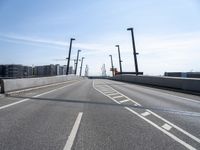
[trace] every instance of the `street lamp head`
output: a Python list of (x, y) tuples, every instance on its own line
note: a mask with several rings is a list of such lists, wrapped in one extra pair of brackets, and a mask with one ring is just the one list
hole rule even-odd
[(127, 30), (133, 30), (133, 28), (127, 28)]
[(85, 59), (85, 57), (82, 57), (82, 59)]
[(81, 52), (81, 50), (78, 50), (78, 52)]
[(119, 47), (119, 45), (114, 45), (117, 47)]
[(112, 55), (108, 55), (111, 57), (112, 57)]
[(75, 40), (75, 38), (71, 38), (71, 40)]

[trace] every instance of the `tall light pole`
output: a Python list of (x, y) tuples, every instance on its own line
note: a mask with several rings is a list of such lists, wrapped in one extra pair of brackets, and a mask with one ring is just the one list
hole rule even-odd
[(111, 62), (112, 74), (114, 77), (114, 69), (112, 56), (113, 55), (109, 55), (111, 59)]
[(131, 31), (132, 40), (133, 52), (135, 64), (135, 68), (136, 74), (137, 76), (139, 71), (138, 70), (137, 56), (138, 53), (136, 53), (135, 43), (134, 39), (133, 28), (129, 28), (126, 30)]
[(68, 58), (67, 57), (68, 61), (67, 66), (66, 75), (70, 74), (69, 73), (69, 69), (70, 63), (71, 51), (72, 45), (72, 41), (76, 39), (72, 38), (70, 40), (70, 44)]
[(74, 61), (74, 70), (76, 66), (76, 59), (72, 60)]
[(82, 50), (78, 50), (77, 53), (76, 66), (74, 75), (75, 74), (76, 76), (78, 64), (79, 58), (79, 54), (81, 51)]
[(115, 46), (118, 48), (118, 52), (119, 60), (120, 72), (122, 72), (122, 66), (121, 61), (122, 63), (120, 52), (120, 46), (118, 45)]
[(82, 57), (80, 70), (80, 74), (79, 74), (81, 77), (82, 72), (83, 60), (85, 57)]

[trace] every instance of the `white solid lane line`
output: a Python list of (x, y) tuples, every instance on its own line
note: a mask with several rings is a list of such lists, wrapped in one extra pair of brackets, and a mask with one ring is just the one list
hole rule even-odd
[(126, 100), (121, 100), (120, 103), (124, 103), (129, 101), (129, 99), (124, 99)]
[[(33, 96), (33, 97), (37, 97), (50, 93), (64, 88), (77, 83), (77, 82), (81, 82), (79, 81), (76, 82), (71, 84), (68, 84), (68, 85), (52, 90), (51, 90), (47, 92), (45, 92), (41, 94)], [(0, 110), (4, 109), (17, 104), (30, 100), (31, 99), (27, 98), (22, 100), (6, 105), (0, 107)]]
[(79, 128), (83, 113), (84, 112), (79, 112), (78, 116), (77, 117), (73, 127), (66, 143), (63, 150), (71, 150), (72, 147), (76, 136), (77, 134), (77, 132)]
[(165, 123), (162, 127), (163, 128), (169, 131), (169, 130), (173, 127)]
[(145, 117), (151, 114), (149, 112), (145, 112), (140, 114)]

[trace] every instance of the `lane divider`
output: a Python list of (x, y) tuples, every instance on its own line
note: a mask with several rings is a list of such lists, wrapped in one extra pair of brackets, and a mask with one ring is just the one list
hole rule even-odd
[(167, 130), (169, 131), (169, 130), (173, 127), (165, 123), (162, 127)]
[(150, 113), (146, 111), (146, 112), (140, 114), (145, 117), (149, 115), (150, 115)]
[(78, 116), (77, 117), (73, 127), (69, 136), (63, 150), (71, 150), (75, 139), (80, 125), (83, 113), (84, 112), (79, 112)]

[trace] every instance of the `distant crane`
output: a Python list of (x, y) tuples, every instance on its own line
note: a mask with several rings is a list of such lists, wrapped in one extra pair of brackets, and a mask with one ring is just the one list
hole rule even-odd
[(85, 70), (85, 76), (88, 76), (89, 72), (89, 68), (87, 64)]
[(102, 72), (102, 76), (107, 76), (106, 72), (106, 68), (104, 63), (101, 69)]

